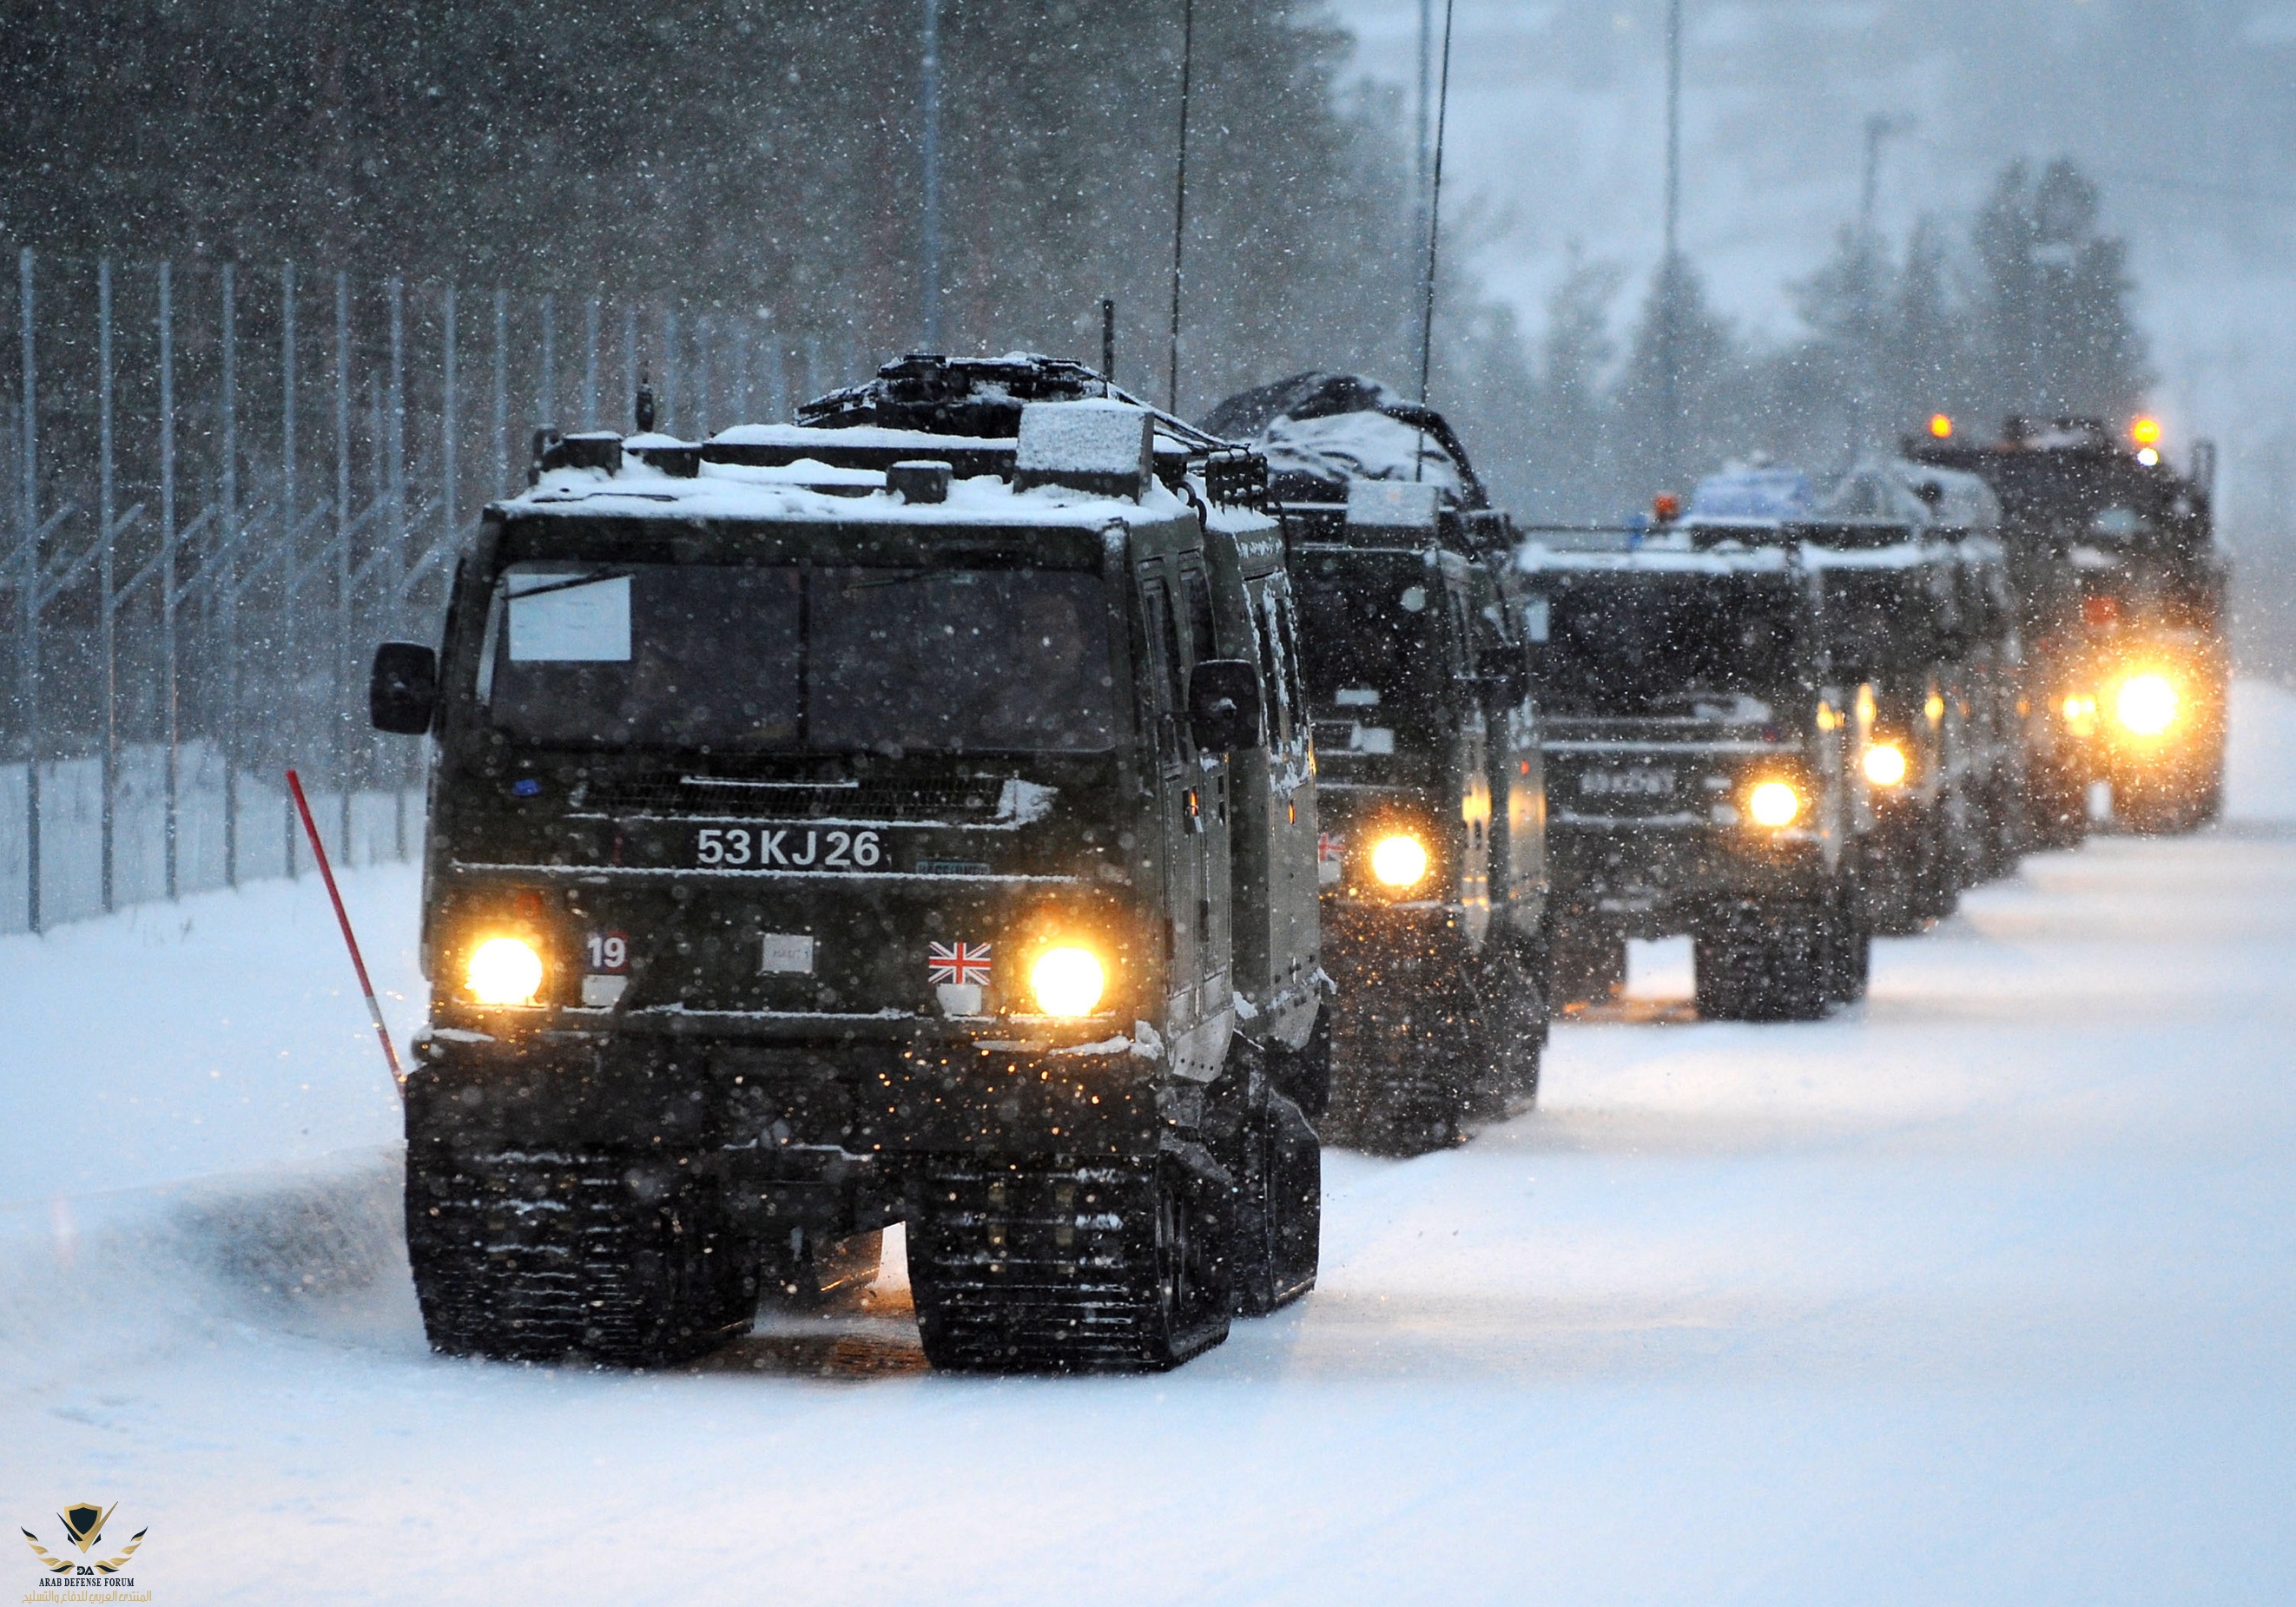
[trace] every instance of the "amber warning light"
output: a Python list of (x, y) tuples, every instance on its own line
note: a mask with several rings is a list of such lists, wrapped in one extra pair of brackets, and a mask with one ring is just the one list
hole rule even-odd
[(1929, 422), (1929, 430), (1932, 437), (1941, 440), (1950, 439), (1954, 430), (1954, 423), (1949, 414), (1939, 412), (1932, 414)]
[(2135, 419), (2130, 427), (2131, 442), (2137, 447), (2156, 447), (2163, 438), (2161, 425), (2156, 418), (2144, 414)]

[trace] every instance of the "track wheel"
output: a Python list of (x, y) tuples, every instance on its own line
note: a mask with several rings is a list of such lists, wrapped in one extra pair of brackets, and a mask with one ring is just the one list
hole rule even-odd
[(429, 1341), (441, 1354), (548, 1361), (578, 1352), (622, 1365), (659, 1365), (700, 1355), (749, 1330), (758, 1300), (756, 1246), (731, 1227), (717, 1183), (657, 1162), (604, 1154), (499, 1153), (473, 1156), (416, 1148), (408, 1156), (406, 1201), (409, 1258)]
[(1695, 996), (1700, 1013), (1708, 1019), (1742, 1021), (1806, 1021), (1822, 1019), (1828, 1006), (1829, 943), (1825, 920), (1819, 911), (1799, 907), (1742, 906), (1726, 914), (1694, 936)]
[(1233, 1181), (1210, 1166), (1169, 1155), (1084, 1161), (1057, 1157), (1011, 1161), (946, 1157), (924, 1167), (908, 1223), (909, 1272), (923, 1348), (936, 1369), (975, 1372), (1112, 1372), (1168, 1369), (1226, 1339), (1230, 1296), (1225, 1279), (1226, 1196)]
[(1233, 1312), (1248, 1317), (1266, 1315), (1308, 1292), (1314, 1286), (1319, 1265), (1321, 1212), (1321, 1144), (1316, 1131), (1292, 1100), (1270, 1089), (1242, 1123), (1227, 1242)]
[(1550, 986), (1555, 1005), (1608, 1003), (1624, 988), (1627, 970), (1627, 939), (1622, 934), (1597, 927), (1575, 927), (1566, 924), (1558, 928), (1551, 940)]

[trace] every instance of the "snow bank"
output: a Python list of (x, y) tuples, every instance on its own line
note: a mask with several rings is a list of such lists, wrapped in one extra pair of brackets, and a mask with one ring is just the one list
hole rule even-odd
[(2230, 824), (2296, 824), (2296, 693), (2262, 680), (2239, 679), (2232, 686), (2225, 816)]
[[(399, 1109), (322, 885), (310, 875), (141, 906), (35, 936), (0, 937), (0, 1036), (9, 1064), (0, 1087), (0, 1205), (88, 1194), (217, 1174), (304, 1164), (340, 1150), (368, 1155), (401, 1136)], [(387, 865), (345, 874), (340, 882), (392, 1029), (402, 1043), (420, 1022), (428, 999), (415, 963), (420, 873), (412, 866)]]
[(0, 1208), (0, 1286), (12, 1292), (0, 1306), (0, 1367), (13, 1387), (35, 1391), (100, 1376), (143, 1360), (231, 1338), (234, 1328), (327, 1332), (357, 1322), (370, 1341), (394, 1331), (420, 1349), (404, 1245), (402, 1155), (397, 1146), (299, 1168), (282, 1168)]

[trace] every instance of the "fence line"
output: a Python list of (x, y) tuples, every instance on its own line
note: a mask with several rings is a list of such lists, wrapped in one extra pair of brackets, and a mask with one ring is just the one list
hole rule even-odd
[[(492, 291), (483, 404), (464, 383), (472, 335), (456, 286), (336, 271), (315, 283), (297, 267), (47, 259), (20, 250), (15, 386), (0, 389), (0, 470), (13, 469), (15, 562), (0, 562), (0, 591), (13, 591), (16, 650), (0, 745), (8, 760), (0, 803), (0, 930), (32, 930), (130, 903), (301, 868), (279, 775), (294, 764), (325, 800), (330, 836), (357, 846), (366, 799), (389, 798), (397, 815), (420, 780), (414, 744), (378, 741), (365, 725), (364, 661), (373, 641), (435, 638), (452, 563), (484, 503), (512, 490), (523, 458), (517, 426), (592, 427), (620, 419), (642, 374), (655, 386), (660, 429), (691, 432), (786, 414), (794, 372), (807, 394), (829, 388), (819, 334), (790, 341), (762, 314), (682, 313), (675, 298), (583, 297), (578, 320), (562, 316), (558, 297)], [(837, 380), (853, 376), (859, 358), (846, 341)], [(619, 373), (606, 344), (619, 322)]]

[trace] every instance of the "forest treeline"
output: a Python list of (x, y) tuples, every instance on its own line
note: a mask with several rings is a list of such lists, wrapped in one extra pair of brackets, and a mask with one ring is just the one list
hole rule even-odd
[[(1626, 267), (1598, 255), (1577, 255), (1548, 299), (1546, 329), (1532, 353), (1489, 320), (1441, 348), (1488, 433), (1529, 444), (1510, 489), (1518, 506), (1557, 521), (1612, 518), (1726, 460), (1760, 454), (1821, 473), (1893, 442), (1943, 411), (1963, 430), (1990, 440), (2009, 414), (2098, 416), (2120, 425), (2141, 406), (2151, 377), (2123, 240), (2103, 230), (2099, 191), (2069, 158), (2039, 168), (2013, 160), (1997, 176), (1984, 204), (1961, 230), (1927, 217), (1896, 242), (1844, 228), (1828, 261), (1791, 290), (1799, 328), (1786, 340), (1767, 342), (1745, 336), (1711, 306), (1692, 259), (1660, 265), (1636, 306), (1622, 310)], [(1669, 322), (1677, 374), (1672, 458), (1663, 422), (1663, 356)]]
[[(0, 152), (0, 228), (54, 259), (304, 264), (517, 292), (650, 297), (788, 344), (825, 340), (866, 361), (914, 346), (922, 327), (919, 0), (783, 5), (713, 0), (634, 10), (586, 0), (484, 0), (401, 8), (338, 0), (21, 0), (0, 12), (0, 58), (13, 127)], [(1942, 408), (1992, 429), (2005, 412), (2125, 414), (2147, 382), (2123, 245), (2102, 229), (2095, 185), (2065, 162), (2008, 168), (1965, 228), (1925, 221), (1900, 242), (1844, 234), (1831, 261), (1795, 291), (1800, 332), (1784, 342), (1753, 340), (1714, 310), (1688, 258), (1637, 278), (1592, 241), (1557, 284), (1538, 332), (1479, 292), (1470, 270), (1446, 271), (1433, 386), (1503, 497), (1533, 518), (1611, 517), (1724, 458), (1761, 452), (1823, 470)], [(1177, 128), (1181, 8), (942, 0), (944, 345), (1096, 357), (1100, 298), (1117, 299), (1120, 377), (1161, 398)], [(1406, 104), (1348, 78), (1350, 40), (1316, 4), (1197, 0), (1182, 409), (1200, 414), (1226, 393), (1308, 367), (1350, 368), (1415, 382), (1419, 213)], [(1660, 378), (1671, 328), (1679, 415), (1667, 461)]]

